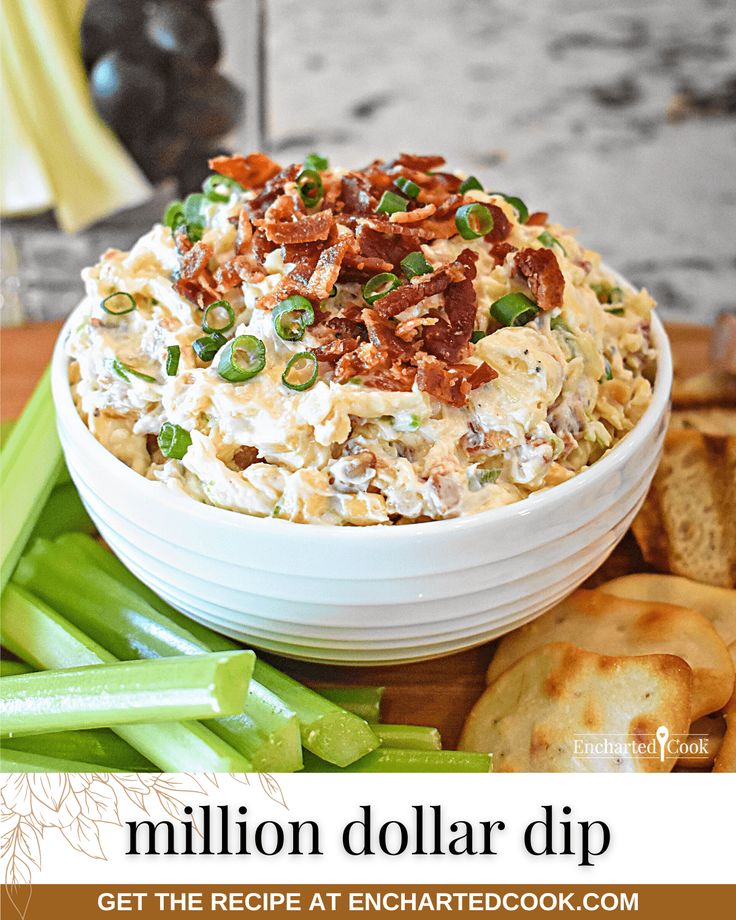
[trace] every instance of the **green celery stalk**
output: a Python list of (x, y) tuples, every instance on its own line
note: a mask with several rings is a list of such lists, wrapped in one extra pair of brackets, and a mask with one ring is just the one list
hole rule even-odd
[(89, 729), (87, 730), (58, 732), (4, 739), (0, 747), (4, 750), (47, 756), (59, 759), (99, 764), (108, 770), (120, 770), (126, 772), (146, 772), (155, 771), (155, 766), (110, 729)]
[[(37, 539), (16, 570), (15, 581), (27, 587), (119, 659), (167, 657), (213, 651), (241, 651), (243, 646), (224, 639), (214, 648), (189, 631), (190, 621), (178, 614), (187, 626), (180, 626), (151, 606), (128, 584), (139, 583), (120, 561), (89, 536), (78, 534), (64, 534), (53, 543)], [(266, 772), (294, 772), (302, 768), (300, 729), (297, 717), (278, 697), (256, 680), (251, 680), (244, 712), (226, 719), (207, 721), (207, 727), (248, 759), (256, 769)], [(127, 574), (122, 585), (115, 577), (121, 570)]]
[[(0, 600), (0, 642), (16, 656), (41, 669), (63, 668), (114, 662), (116, 658), (50, 608), (12, 583), (5, 589)], [(193, 721), (115, 726), (114, 732), (162, 771), (169, 772), (248, 772), (253, 768), (249, 761), (200, 723)]]
[(0, 661), (0, 678), (29, 673), (35, 669), (23, 662), (4, 659)]
[(297, 713), (300, 723), (303, 746), (322, 759), (341, 767), (351, 764), (378, 747), (379, 741), (367, 722), (359, 717), (341, 708), (260, 659), (257, 658), (253, 676), (272, 691)]
[[(238, 645), (207, 629), (213, 645), (194, 638), (189, 628), (180, 626), (143, 603), (138, 596), (101, 571), (75, 565), (75, 555), (62, 552), (62, 544), (37, 540), (18, 565), (14, 580), (31, 590), (120, 658), (192, 653), (214, 645), (230, 647)], [(324, 759), (342, 766), (355, 761), (380, 745), (378, 739), (364, 720), (348, 712), (257, 658), (254, 673), (255, 681), (265, 686), (296, 714), (299, 719), (302, 745)]]
[(3, 747), (0, 751), (0, 773), (99, 773), (122, 772), (135, 772), (133, 771), (120, 771), (103, 764), (87, 763), (22, 751), (8, 750)]
[(0, 422), (0, 452), (4, 449), (7, 441), (15, 425), (15, 419), (11, 419)]
[(369, 723), (376, 723), (380, 721), (381, 702), (385, 687), (366, 686), (364, 687), (341, 687), (319, 688), (317, 692), (322, 696), (345, 709), (359, 716)]
[(41, 512), (33, 532), (31, 539), (41, 537), (51, 539), (65, 532), (76, 531), (90, 534), (94, 532), (95, 526), (83, 505), (75, 486), (70, 481), (56, 486), (52, 491)]
[[(359, 773), (487, 773), (491, 771), (491, 755), (456, 751), (404, 750), (392, 748), (378, 748), (345, 768), (344, 772)], [(343, 772), (338, 768), (309, 753), (305, 753), (305, 772)]]
[(50, 386), (50, 373), (47, 369), (0, 452), (0, 504), (3, 516), (3, 526), (0, 530), (0, 592), (5, 587), (58, 477), (63, 465), (62, 452), (55, 425), (55, 417)]
[(424, 751), (442, 751), (441, 737), (439, 730), (432, 727), (395, 724), (381, 724), (373, 726), (374, 730), (381, 742), (381, 747), (398, 749)]
[(150, 660), (110, 663), (38, 672), (4, 678), (0, 683), (0, 738), (88, 728), (99, 728), (131, 723), (178, 721), (232, 715), (243, 710), (255, 658), (251, 651), (191, 655), (180, 660), (163, 658)]

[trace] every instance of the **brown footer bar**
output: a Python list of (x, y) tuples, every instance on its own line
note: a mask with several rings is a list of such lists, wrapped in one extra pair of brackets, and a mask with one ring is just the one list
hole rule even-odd
[(462, 885), (375, 885), (201, 886), (173, 885), (166, 886), (70, 885), (2, 885), (1, 902), (3, 920), (98, 920), (107, 916), (134, 916), (142, 919), (163, 917), (225, 917), (249, 914), (281, 918), (304, 912), (339, 917), (366, 915), (373, 917), (452, 915), (462, 918), (492, 913), (500, 917), (556, 917), (572, 913), (611, 916), (633, 914), (640, 920), (690, 920), (705, 915), (711, 920), (731, 917), (736, 897), (736, 885), (557, 886), (553, 885), (504, 886)]

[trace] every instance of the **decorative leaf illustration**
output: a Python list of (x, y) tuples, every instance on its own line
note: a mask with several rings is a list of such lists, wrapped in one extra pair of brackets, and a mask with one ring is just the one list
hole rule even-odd
[(6, 893), (10, 901), (20, 920), (25, 920), (26, 915), (32, 894), (32, 889), (29, 883), (7, 883)]
[(41, 863), (40, 842), (36, 830), (26, 821), (21, 820), (18, 825), (16, 833), (17, 845), (22, 854), (34, 865), (39, 869), (41, 868)]
[(0, 795), (5, 806), (15, 814), (26, 815), (31, 814), (31, 793), (29, 779), (27, 774), (15, 773), (13, 774), (4, 774), (2, 789), (0, 789)]
[(9, 885), (18, 885), (29, 884), (31, 880), (31, 873), (29, 865), (15, 852), (11, 856), (6, 868), (5, 879), (5, 883)]
[(96, 825), (92, 820), (80, 815), (77, 820), (67, 827), (61, 829), (62, 834), (74, 848), (93, 858), (106, 860), (106, 858), (101, 848), (99, 837), (99, 831)]
[(153, 788), (158, 792), (166, 792), (188, 794), (204, 793), (204, 787), (194, 774), (161, 774), (158, 778)]
[(278, 782), (271, 774), (265, 773), (259, 773), (258, 775), (262, 787), (267, 796), (275, 802), (281, 805), (285, 808), (289, 808), (286, 804), (282, 790)]
[(85, 791), (83, 800), (84, 804), (83, 813), (89, 818), (94, 821), (119, 825), (121, 824), (118, 813), (116, 793), (110, 785), (100, 779), (94, 779)]
[(230, 775), (232, 779), (244, 785), (250, 785), (250, 781), (248, 773), (231, 773)]
[(33, 786), (33, 796), (52, 810), (59, 811), (69, 791), (69, 783), (67, 774), (61, 773), (42, 773), (34, 775), (35, 779)]

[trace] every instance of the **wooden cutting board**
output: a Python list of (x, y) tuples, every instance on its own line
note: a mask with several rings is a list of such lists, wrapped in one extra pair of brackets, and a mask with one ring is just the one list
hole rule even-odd
[[(282, 669), (311, 686), (360, 685), (379, 685), (385, 687), (383, 718), (385, 722), (432, 725), (440, 729), (446, 747), (453, 747), (456, 743), (466, 714), (484, 687), (484, 672), (491, 657), (493, 643), (450, 656), (415, 664), (374, 668), (334, 667), (315, 665), (267, 656)], [(49, 359), (60, 323), (42, 323), (1, 331), (0, 336), (0, 412), (3, 420), (14, 418), (19, 414), (35, 383)], [(709, 333), (708, 327), (683, 324), (669, 324), (668, 330), (673, 350), (676, 373), (684, 378), (706, 368)], [(618, 574), (647, 569), (629, 533), (605, 565), (589, 580), (592, 586)]]

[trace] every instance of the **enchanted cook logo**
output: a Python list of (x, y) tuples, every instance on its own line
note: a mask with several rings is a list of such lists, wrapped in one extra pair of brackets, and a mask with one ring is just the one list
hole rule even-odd
[(620, 758), (622, 766), (627, 760), (656, 760), (661, 763), (682, 757), (699, 757), (706, 758), (710, 755), (709, 746), (711, 739), (707, 734), (683, 734), (671, 733), (667, 725), (661, 725), (652, 733), (592, 733), (580, 734), (573, 739), (573, 753), (578, 757), (592, 759), (604, 756)]

